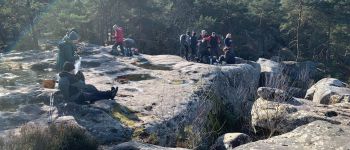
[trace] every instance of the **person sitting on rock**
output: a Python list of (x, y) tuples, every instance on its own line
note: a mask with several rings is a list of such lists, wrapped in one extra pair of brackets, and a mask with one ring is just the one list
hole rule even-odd
[(74, 31), (70, 31), (63, 39), (58, 45), (59, 50), (58, 53), (56, 64), (56, 67), (58, 71), (62, 71), (64, 63), (66, 62), (70, 62), (74, 63), (79, 57), (80, 56), (76, 55), (77, 48), (75, 44), (79, 39), (79, 35)]
[(133, 51), (132, 51), (135, 46), (135, 42), (134, 40), (130, 38), (126, 38), (125, 40), (124, 38), (125, 53), (125, 55), (131, 57), (133, 55)]
[(232, 49), (228, 47), (226, 47), (222, 50), (224, 51), (224, 55), (221, 55), (219, 59), (219, 63), (224, 64), (222, 63), (231, 64), (235, 64), (235, 55)]
[(63, 67), (63, 71), (59, 74), (59, 78), (60, 76), (58, 87), (60, 92), (61, 92), (64, 97), (66, 101), (73, 102), (80, 104), (84, 104), (84, 102), (89, 101), (90, 103), (94, 103), (95, 101), (102, 100), (110, 99), (113, 100), (117, 93), (118, 89), (118, 87), (112, 87), (110, 91), (100, 91), (96, 89), (94, 90), (85, 90), (87, 89), (87, 85), (85, 85), (85, 78), (82, 72), (79, 71), (76, 75), (75, 72), (75, 67), (73, 63), (67, 62), (66, 62)]

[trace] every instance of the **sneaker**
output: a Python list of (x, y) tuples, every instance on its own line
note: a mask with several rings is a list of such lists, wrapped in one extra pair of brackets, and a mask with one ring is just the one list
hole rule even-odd
[(118, 87), (114, 88), (116, 87), (112, 87), (111, 90), (111, 99), (112, 101), (115, 97), (118, 91)]

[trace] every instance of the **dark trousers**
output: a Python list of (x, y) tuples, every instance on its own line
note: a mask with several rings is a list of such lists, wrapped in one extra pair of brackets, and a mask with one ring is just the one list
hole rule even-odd
[(187, 58), (185, 59), (188, 60), (189, 52), (189, 46), (187, 45), (182, 45), (181, 48), (181, 52), (180, 56), (183, 57)]
[(114, 47), (116, 50), (119, 45), (122, 55), (125, 55), (123, 43), (116, 42), (113, 47)]
[(111, 91), (96, 91), (92, 92), (83, 92), (84, 101), (89, 101), (91, 103), (101, 100), (105, 100), (110, 99), (112, 94)]
[(197, 47), (197, 46), (191, 46), (191, 59), (193, 59), (199, 56), (197, 56), (198, 54), (197, 50), (198, 52)]
[(214, 55), (218, 60), (219, 54), (219, 47), (211, 47), (210, 54), (213, 59)]

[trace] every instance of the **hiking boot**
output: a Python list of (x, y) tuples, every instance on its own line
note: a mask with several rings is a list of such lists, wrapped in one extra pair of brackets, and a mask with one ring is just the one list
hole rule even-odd
[(115, 97), (118, 91), (118, 87), (114, 88), (116, 87), (112, 87), (111, 90), (111, 99), (112, 101)]

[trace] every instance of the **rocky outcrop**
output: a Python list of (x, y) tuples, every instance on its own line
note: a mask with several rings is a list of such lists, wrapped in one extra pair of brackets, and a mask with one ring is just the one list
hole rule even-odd
[(100, 146), (99, 149), (102, 150), (187, 150), (189, 149), (181, 148), (171, 148), (163, 147), (149, 144), (139, 143), (141, 142), (130, 141), (132, 142), (128, 142), (117, 145), (111, 146)]
[(329, 122), (335, 124), (342, 124), (346, 125), (350, 123), (350, 103), (344, 103), (331, 106), (316, 104), (307, 100), (302, 99), (290, 98), (290, 96), (279, 96), (286, 94), (282, 91), (278, 89), (266, 88), (259, 88), (259, 91), (264, 91), (264, 94), (259, 94), (261, 97), (255, 101), (251, 112), (252, 116), (252, 124), (253, 126), (269, 130), (273, 133), (275, 132), (280, 134), (289, 132), (298, 127), (302, 125), (307, 124), (316, 120), (321, 120)]
[(349, 89), (347, 84), (337, 79), (331, 78), (325, 78), (319, 81), (309, 89), (308, 90), (306, 95), (305, 98), (311, 100), (316, 103), (329, 105), (327, 104), (333, 104), (343, 102), (350, 102), (350, 89)]
[(292, 95), (299, 98), (303, 98), (307, 90), (311, 85), (321, 77), (323, 73), (319, 69), (320, 66), (316, 63), (309, 61), (302, 62), (288, 61), (277, 62), (267, 59), (261, 58), (256, 62), (261, 65), (262, 70), (261, 68), (260, 86), (270, 87), (275, 88), (279, 88), (285, 90)]
[(248, 135), (241, 133), (227, 133), (221, 136), (217, 139), (215, 144), (210, 148), (212, 149), (219, 150), (223, 150), (232, 149), (241, 145), (248, 143), (252, 141), (250, 137)]
[(303, 150), (308, 150), (331, 149), (350, 149), (350, 143), (347, 141), (350, 137), (350, 126), (346, 125), (337, 125), (324, 121), (316, 121), (297, 128), (291, 132), (278, 136), (273, 137), (269, 139), (255, 142), (240, 146), (234, 149), (240, 150), (263, 149), (289, 150), (296, 150), (294, 149)]
[[(189, 141), (194, 141), (193, 145), (203, 142), (208, 135), (205, 131), (214, 124), (216, 115), (221, 111), (225, 110), (227, 114), (231, 114), (230, 119), (234, 121), (238, 118), (249, 114), (256, 91), (259, 78), (260, 66), (253, 62), (223, 66), (214, 66), (186, 61), (177, 56), (165, 55), (154, 56), (146, 55), (141, 55), (130, 58), (116, 57), (109, 54), (111, 47), (102, 47), (91, 45), (85, 45), (81, 52), (82, 56), (82, 70), (86, 78), (86, 83), (94, 85), (100, 90), (109, 90), (111, 86), (119, 86), (119, 91), (115, 101), (103, 100), (90, 105), (83, 106), (70, 103), (57, 105), (56, 102), (64, 103), (59, 97), (55, 102), (55, 108), (57, 116), (53, 117), (53, 122), (77, 124), (91, 133), (101, 143), (105, 144), (126, 142), (132, 139), (164, 146), (183, 145)], [(50, 96), (55, 90), (40, 89), (40, 80), (53, 78), (56, 74), (50, 70), (45, 70), (45, 65), (53, 60), (31, 62), (26, 58), (16, 59), (16, 63), (29, 64), (24, 71), (29, 72), (26, 80), (34, 78), (36, 81), (21, 82), (20, 86), (15, 84), (10, 88), (5, 86), (0, 88), (5, 94), (0, 97), (6, 97), (6, 102), (10, 102), (15, 99), (19, 99), (18, 104), (30, 102), (36, 105), (40, 103), (44, 106), (48, 105)], [(37, 53), (29, 54), (25, 57), (43, 57), (39, 60), (54, 58), (53, 53)], [(20, 123), (35, 121), (35, 118), (30, 118)], [(14, 124), (9, 124), (6, 129), (15, 128)], [(19, 69), (12, 74), (22, 77), (17, 71), (23, 70)], [(12, 95), (17, 91), (21, 91), (18, 97)], [(44, 111), (43, 116), (47, 117), (48, 112)], [(14, 106), (14, 110), (19, 109)]]

